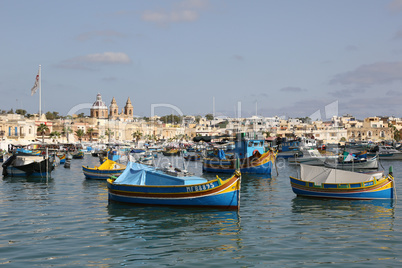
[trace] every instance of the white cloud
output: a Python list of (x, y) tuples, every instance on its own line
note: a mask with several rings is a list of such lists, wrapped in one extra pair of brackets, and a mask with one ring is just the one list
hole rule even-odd
[(124, 53), (120, 52), (103, 52), (105, 53), (91, 54), (85, 56), (79, 57), (78, 56), (77, 60), (82, 62), (95, 63), (117, 64), (126, 64), (131, 63), (131, 61), (128, 55)]
[(338, 74), (330, 81), (331, 84), (354, 85), (364, 85), (369, 86), (379, 84), (383, 84), (390, 83), (396, 81), (402, 81), (402, 62), (378, 62), (376, 63), (363, 65), (359, 67), (352, 71), (347, 72)]
[(143, 12), (141, 17), (143, 21), (154, 22), (160, 24), (166, 24), (174, 22), (189, 22), (193, 21), (198, 20), (200, 15), (200, 11), (204, 9), (208, 6), (209, 2), (206, 0), (185, 0), (173, 6), (172, 10), (157, 10), (159, 11), (152, 10), (148, 10)]
[(180, 10), (176, 11), (172, 11), (168, 12), (162, 11), (145, 11), (142, 16), (143, 21), (147, 21), (159, 23), (179, 22), (186, 21), (193, 21), (197, 20), (199, 16), (197, 12), (190, 10)]
[(95, 64), (127, 64), (131, 63), (131, 60), (127, 54), (120, 52), (103, 52), (105, 53), (90, 54), (69, 59), (65, 60), (56, 66), (56, 67), (68, 69), (93, 70), (97, 70), (92, 66)]

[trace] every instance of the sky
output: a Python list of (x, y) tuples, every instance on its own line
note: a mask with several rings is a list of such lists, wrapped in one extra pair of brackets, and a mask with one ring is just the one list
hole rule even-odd
[(240, 1), (236, 0), (159, 0), (81, 1), (0, 0), (0, 110), (23, 109), (30, 113), (37, 113), (39, 109), (39, 93), (30, 94), (41, 64), (41, 106), (43, 112), (56, 111), (63, 115), (83, 112), (89, 115), (89, 109), (99, 92), (108, 107), (114, 96), (121, 111), (129, 96), (134, 107), (134, 115), (141, 116), (173, 114), (190, 115), (204, 115), (212, 112), (217, 116), (267, 116), (306, 117), (325, 120), (334, 115), (350, 114), (361, 119), (370, 116), (391, 116), (402, 117), (402, 0), (297, 0)]

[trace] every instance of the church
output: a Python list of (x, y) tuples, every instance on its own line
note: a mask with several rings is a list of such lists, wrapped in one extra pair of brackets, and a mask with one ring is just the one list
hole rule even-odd
[(114, 96), (108, 109), (105, 103), (102, 99), (101, 93), (98, 93), (95, 101), (92, 106), (90, 110), (90, 117), (100, 119), (108, 119), (126, 121), (133, 121), (133, 106), (129, 97), (128, 98), (124, 107), (119, 114), (119, 108), (116, 101)]

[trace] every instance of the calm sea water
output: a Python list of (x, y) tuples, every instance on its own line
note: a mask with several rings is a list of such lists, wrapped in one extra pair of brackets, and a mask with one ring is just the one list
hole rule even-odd
[[(283, 162), (278, 163), (279, 176), (274, 170), (273, 177), (242, 175), (241, 206), (239, 211), (227, 211), (212, 209), (130, 206), (108, 202), (106, 182), (102, 181), (85, 180), (80, 165), (99, 166), (98, 158), (86, 155), (85, 159), (72, 161), (71, 169), (57, 167), (49, 180), (43, 179), (3, 178), (0, 182), (0, 265), (6, 267), (80, 267), (84, 266), (107, 267), (129, 266), (142, 267), (172, 266), (179, 267), (321, 267), (330, 265), (337, 267), (394, 267), (402, 265), (402, 243), (401, 206), (399, 202), (385, 201), (352, 201), (309, 199), (295, 196), (290, 188), (289, 175), (295, 176), (298, 169)], [(385, 168), (393, 164), (397, 185), (397, 194), (402, 192), (402, 162), (381, 162)], [(188, 169), (201, 175), (201, 164), (191, 163)], [(177, 158), (168, 159), (176, 165)]]

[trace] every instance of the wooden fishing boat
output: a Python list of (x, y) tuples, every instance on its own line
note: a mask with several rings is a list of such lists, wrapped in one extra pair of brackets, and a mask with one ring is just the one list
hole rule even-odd
[(290, 181), (292, 189), (295, 194), (303, 196), (327, 198), (350, 199), (386, 199), (396, 197), (394, 192), (395, 188), (394, 180), (391, 167), (389, 174), (385, 175), (381, 172), (370, 173), (366, 174), (315, 166), (306, 165), (300, 164), (300, 178), (290, 177)]
[(179, 156), (180, 154), (180, 150), (176, 149), (169, 149), (162, 151), (162, 154), (165, 156)]
[(63, 155), (57, 155), (57, 156), (60, 160), (60, 162), (58, 163), (63, 164), (66, 162), (66, 154), (61, 154)]
[(377, 146), (375, 146), (373, 150), (367, 154), (368, 157), (378, 155), (381, 160), (402, 160), (402, 152), (398, 150), (391, 146), (381, 145)]
[(369, 158), (364, 158), (354, 159), (346, 161), (342, 160), (336, 161), (332, 161), (328, 159), (324, 162), (324, 166), (330, 168), (335, 168), (339, 169), (348, 170), (369, 169), (378, 169), (379, 164), (378, 163), (378, 159), (375, 155), (375, 157)]
[(26, 177), (30, 176), (37, 177), (45, 177), (51, 173), (54, 168), (53, 163), (53, 158), (41, 156), (34, 156), (14, 154), (8, 158), (2, 165), (3, 169), (3, 176), (22, 177)]
[(83, 172), (86, 178), (89, 179), (106, 179), (112, 176), (119, 176), (125, 170), (126, 166), (124, 165), (108, 159), (107, 159), (98, 167), (96, 166), (93, 168), (82, 166)]
[(73, 154), (72, 157), (74, 159), (83, 159), (84, 157), (84, 153), (81, 151), (78, 152)]
[(206, 157), (203, 161), (203, 172), (212, 172), (216, 173), (220, 172), (225, 173), (233, 173), (236, 169), (236, 159), (238, 159), (240, 163), (240, 172), (243, 173), (266, 174), (271, 174), (273, 163), (275, 163), (277, 153), (271, 149), (264, 153), (265, 148), (264, 147), (265, 142), (264, 138), (258, 139), (249, 139), (243, 136), (239, 136), (237, 141), (235, 143), (235, 147), (233, 157), (227, 160), (223, 150), (218, 150), (215, 157)]
[(187, 154), (183, 156), (184, 159), (188, 161), (196, 161), (201, 160), (201, 155), (199, 154)]
[(302, 150), (302, 156), (297, 155), (293, 157), (288, 158), (289, 165), (290, 164), (305, 164), (319, 166), (324, 166), (324, 162), (326, 161), (330, 161), (335, 162), (338, 158), (338, 156), (334, 154), (331, 155), (327, 154), (324, 155), (319, 152), (319, 150), (315, 149), (305, 149), (307, 150)]
[(128, 203), (150, 205), (192, 206), (205, 207), (216, 207), (228, 209), (238, 209), (240, 202), (240, 185), (241, 175), (238, 170), (229, 178), (225, 180), (218, 177), (209, 181), (204, 178), (192, 176), (180, 176), (186, 174), (182, 172), (176, 173), (174, 172), (166, 173), (160, 170), (137, 163), (129, 162), (125, 171), (117, 178), (109, 178), (107, 181), (109, 200)]

